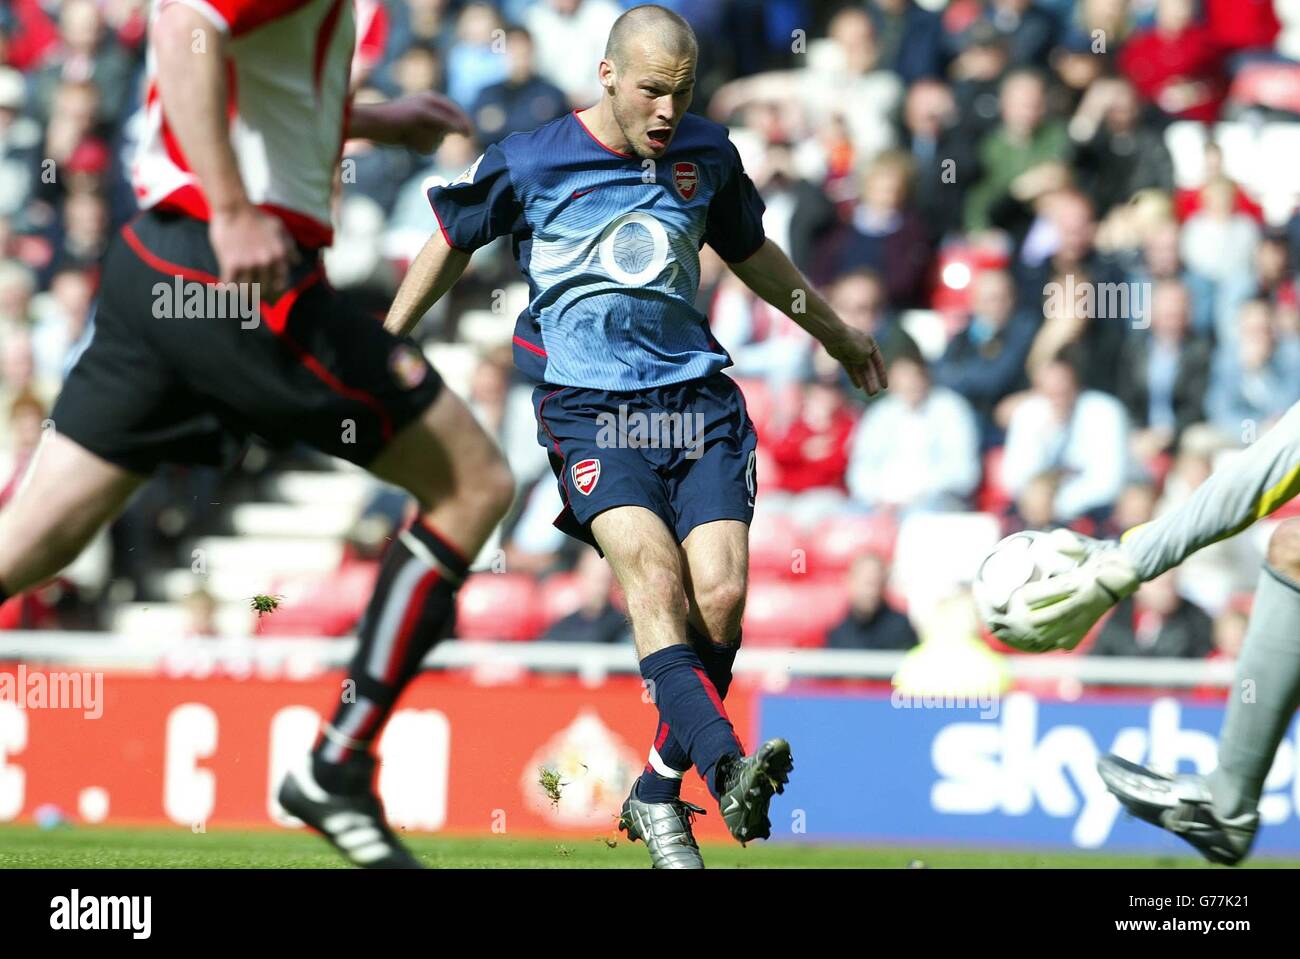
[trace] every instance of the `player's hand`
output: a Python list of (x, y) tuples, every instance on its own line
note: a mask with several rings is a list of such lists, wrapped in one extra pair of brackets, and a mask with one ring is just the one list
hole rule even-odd
[(281, 221), (251, 205), (247, 205), (229, 213), (213, 213), (209, 226), (209, 237), (220, 268), (220, 278), (223, 283), (256, 284), (258, 298), (264, 302), (273, 302), (288, 289), (291, 268), (300, 258), (294, 241)]
[(824, 343), (827, 352), (844, 368), (856, 388), (864, 390), (870, 397), (889, 387), (884, 361), (879, 346), (874, 337), (846, 325), (838, 341)]
[(401, 97), (385, 103), (370, 105), (366, 108), (375, 114), (381, 126), (387, 129), (388, 135), (384, 142), (404, 146), (423, 154), (433, 153), (450, 132), (468, 136), (472, 131), (471, 122), (466, 114), (450, 99), (440, 94), (426, 91)]
[(1066, 545), (1060, 550), (1068, 555), (1074, 548), (1081, 563), (1077, 568), (1027, 584), (1021, 588), (1021, 598), (1029, 609), (1029, 623), (1034, 627), (1043, 648), (1073, 649), (1107, 611), (1138, 588), (1140, 580), (1132, 565), (1116, 543), (1073, 534), (1074, 546)]

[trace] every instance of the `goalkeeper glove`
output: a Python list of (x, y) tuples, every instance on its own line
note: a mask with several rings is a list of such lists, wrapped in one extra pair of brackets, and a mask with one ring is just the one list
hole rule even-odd
[(1132, 594), (1141, 583), (1131, 563), (1114, 541), (1101, 541), (1073, 533), (1074, 543), (1062, 542), (1061, 551), (1067, 555), (1076, 555), (1081, 564), (1065, 572), (1027, 584), (1021, 589), (1021, 599), (1029, 610), (1028, 621), (1033, 628), (1041, 645), (1048, 648), (1073, 649), (1104, 614), (1121, 600)]

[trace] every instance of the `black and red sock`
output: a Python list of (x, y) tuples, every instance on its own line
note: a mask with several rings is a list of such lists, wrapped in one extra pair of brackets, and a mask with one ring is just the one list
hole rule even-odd
[(468, 563), (462, 554), (422, 520), (418, 520), (394, 541), (384, 558), (372, 598), (360, 624), (358, 648), (350, 666), (342, 700), (329, 723), (323, 729), (313, 752), (313, 776), (329, 791), (357, 791), (368, 787), (369, 763), (363, 762), (401, 693), (415, 675), (426, 654), (454, 627), (456, 592), (468, 572)]

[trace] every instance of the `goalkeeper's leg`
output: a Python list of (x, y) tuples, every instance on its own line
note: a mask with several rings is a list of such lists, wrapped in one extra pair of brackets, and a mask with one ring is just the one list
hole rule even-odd
[(1259, 579), (1248, 629), (1238, 662), (1235, 683), (1230, 693), (1219, 748), (1219, 765), (1208, 781), (1216, 814), (1229, 820), (1254, 812), (1277, 749), (1300, 702), (1300, 520), (1288, 520), (1277, 529), (1270, 540), (1267, 563)]
[(1258, 803), (1277, 749), (1300, 702), (1300, 520), (1281, 524), (1270, 542), (1268, 560), (1257, 587), (1251, 619), (1238, 664), (1219, 741), (1218, 767), (1207, 777), (1192, 775), (1173, 777), (1110, 754), (1099, 760), (1097, 769), (1109, 789), (1133, 815), (1179, 835), (1213, 862), (1232, 865), (1241, 861), (1250, 851), (1259, 822)]

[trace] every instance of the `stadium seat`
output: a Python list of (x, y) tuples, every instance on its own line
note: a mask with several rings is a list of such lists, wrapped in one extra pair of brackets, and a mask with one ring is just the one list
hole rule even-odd
[(800, 578), (790, 580), (765, 578), (753, 581), (750, 586), (743, 622), (744, 644), (751, 647), (777, 648), (788, 647), (819, 647), (824, 645), (826, 632), (842, 619), (848, 607), (848, 601), (842, 577)]
[(538, 603), (539, 627), (544, 630), (560, 619), (574, 612), (581, 605), (582, 599), (580, 577), (574, 573), (560, 573), (548, 577), (540, 583), (538, 590)]
[(942, 314), (969, 313), (972, 282), (977, 273), (989, 269), (1005, 269), (1009, 264), (1009, 255), (1004, 251), (962, 242), (946, 244), (939, 252), (935, 268), (936, 282), (932, 292), (931, 302), (932, 308)]
[(1300, 115), (1300, 65), (1278, 62), (1258, 62), (1244, 65), (1237, 73), (1229, 91), (1229, 99), (1240, 106), (1256, 106), (1283, 112)]
[(941, 359), (946, 349), (950, 336), (949, 325), (941, 313), (934, 310), (907, 310), (900, 316), (900, 324), (917, 344), (925, 360), (930, 363), (934, 363)]
[(887, 560), (892, 556), (897, 535), (897, 523), (888, 513), (869, 516), (862, 515), (829, 517), (814, 528), (810, 536), (809, 574), (815, 576), (842, 574), (849, 568), (856, 557), (864, 553), (874, 553)]
[(985, 452), (983, 460), (983, 477), (981, 485), (975, 495), (975, 505), (981, 512), (1001, 514), (1012, 504), (1012, 497), (1002, 484), (1002, 462), (1004, 454), (1004, 447), (995, 447)]
[(808, 549), (812, 538), (801, 533), (791, 517), (778, 513), (761, 511), (756, 513), (750, 527), (749, 547), (751, 571), (755, 574), (787, 577), (795, 574), (796, 549)]
[(736, 382), (742, 392), (747, 410), (760, 436), (765, 436), (772, 411), (773, 396), (766, 382), (757, 378), (737, 378)]
[(922, 611), (932, 608), (935, 603), (970, 583), (979, 564), (1002, 536), (999, 518), (989, 513), (916, 513), (906, 517), (900, 526), (894, 558), (892, 585), (906, 600), (908, 608)]
[(339, 636), (349, 634), (358, 623), (371, 597), (379, 569), (377, 561), (351, 561), (327, 576), (284, 580), (276, 584), (274, 592), (282, 597), (281, 605), (273, 615), (260, 617), (255, 632), (264, 636)]
[(480, 573), (471, 576), (460, 589), (455, 636), (464, 639), (523, 641), (535, 639), (540, 634), (542, 617), (538, 600), (538, 585), (532, 577), (521, 574)]

